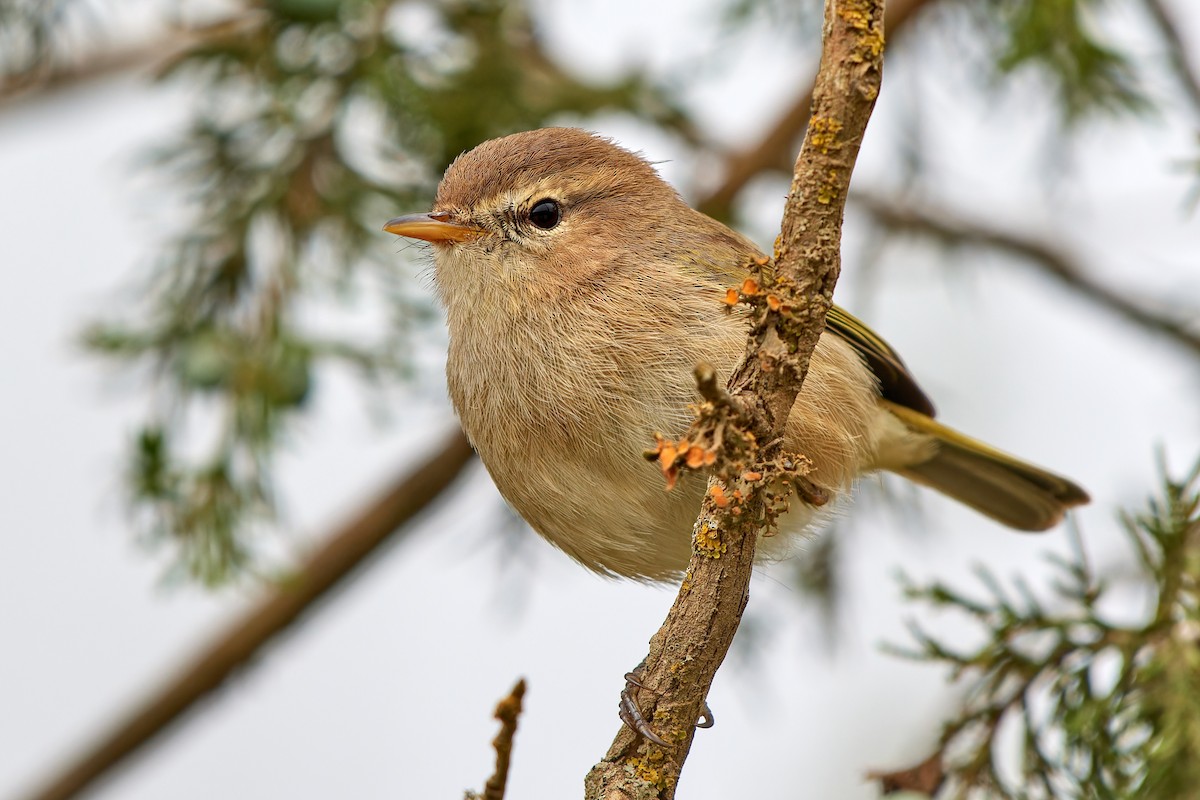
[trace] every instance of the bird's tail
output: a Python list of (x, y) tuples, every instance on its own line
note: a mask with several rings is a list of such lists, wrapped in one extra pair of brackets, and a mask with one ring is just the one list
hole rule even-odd
[(940, 424), (926, 415), (906, 407), (884, 400), (883, 404), (911, 430), (932, 437), (937, 445), (933, 456), (921, 463), (891, 469), (902, 476), (943, 493), (1012, 528), (1027, 531), (1043, 531), (1059, 523), (1067, 509), (1089, 502), (1089, 495), (1074, 482), (1022, 461)]

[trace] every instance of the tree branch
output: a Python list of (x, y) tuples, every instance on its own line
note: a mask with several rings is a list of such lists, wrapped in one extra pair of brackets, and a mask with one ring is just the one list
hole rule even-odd
[[(746, 357), (729, 381), (729, 400), (712, 391), (688, 437), (717, 453), (716, 477), (711, 479), (693, 537), (693, 555), (676, 600), (661, 629), (653, 637), (639, 674), (640, 708), (657, 733), (674, 747), (663, 748), (622, 727), (603, 761), (585, 779), (585, 797), (613, 799), (672, 798), (711, 683), (728, 650), (746, 603), (757, 537), (770, 530), (787, 503), (775, 490), (794, 476), (804, 474), (804, 458), (783, 452), (779, 435), (807, 371), (809, 359), (822, 330), (840, 268), (840, 233), (849, 179), (880, 83), (883, 45), (883, 0), (826, 0), (821, 62), (814, 90), (814, 114), (795, 167), (773, 271), (765, 264), (751, 265), (756, 275), (745, 282), (737, 296), (753, 308)], [(697, 369), (698, 382), (704, 385), (712, 370)]]
[(238, 668), (249, 663), (264, 646), (293, 623), (320, 598), (337, 585), (384, 543), (396, 529), (410, 521), (452, 485), (466, 464), (472, 460), (472, 450), (461, 432), (456, 432), (434, 456), (402, 478), (382, 496), (331, 535), (284, 584), (278, 587), (191, 661), (161, 689), (145, 699), (126, 719), (119, 723), (50, 782), (28, 796), (29, 800), (65, 800), (76, 796), (176, 722), (201, 699), (216, 690)]
[(1107, 287), (1090, 276), (1078, 256), (1060, 246), (964, 219), (945, 209), (919, 205), (908, 198), (891, 198), (857, 191), (850, 197), (853, 203), (867, 212), (882, 226), (892, 231), (927, 236), (949, 245), (984, 247), (1014, 256), (1096, 305), (1147, 331), (1163, 337), (1184, 348), (1193, 356), (1200, 356), (1200, 335), (1183, 320), (1156, 309), (1151, 301), (1136, 299), (1126, 292)]
[[(697, 203), (697, 208), (707, 214), (720, 219), (728, 219), (731, 215), (733, 202), (744, 187), (755, 177), (765, 171), (787, 172), (793, 165), (792, 159), (796, 143), (807, 126), (813, 102), (814, 87), (810, 86), (800, 93), (758, 143), (744, 150), (727, 155), (722, 183)], [(889, 0), (885, 12), (885, 28), (893, 39), (922, 8), (936, 0)]]

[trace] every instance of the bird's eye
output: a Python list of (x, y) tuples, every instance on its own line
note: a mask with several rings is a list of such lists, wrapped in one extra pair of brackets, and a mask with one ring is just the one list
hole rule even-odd
[(555, 200), (547, 198), (536, 202), (529, 213), (529, 220), (540, 229), (549, 230), (557, 226), (562, 216), (561, 208)]

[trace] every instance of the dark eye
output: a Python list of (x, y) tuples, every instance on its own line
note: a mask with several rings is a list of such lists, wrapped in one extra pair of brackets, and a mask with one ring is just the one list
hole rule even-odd
[(562, 213), (559, 204), (554, 200), (548, 198), (541, 200), (534, 204), (529, 214), (529, 219), (534, 225), (545, 230), (550, 230), (557, 226), (561, 219)]

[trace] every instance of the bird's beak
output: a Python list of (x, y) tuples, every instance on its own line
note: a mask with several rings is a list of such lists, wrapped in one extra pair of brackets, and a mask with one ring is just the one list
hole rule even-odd
[(430, 212), (404, 215), (388, 221), (383, 228), (387, 232), (402, 236), (419, 239), (434, 243), (448, 244), (462, 242), (477, 238), (485, 234), (483, 229), (451, 221), (450, 214), (446, 212)]

